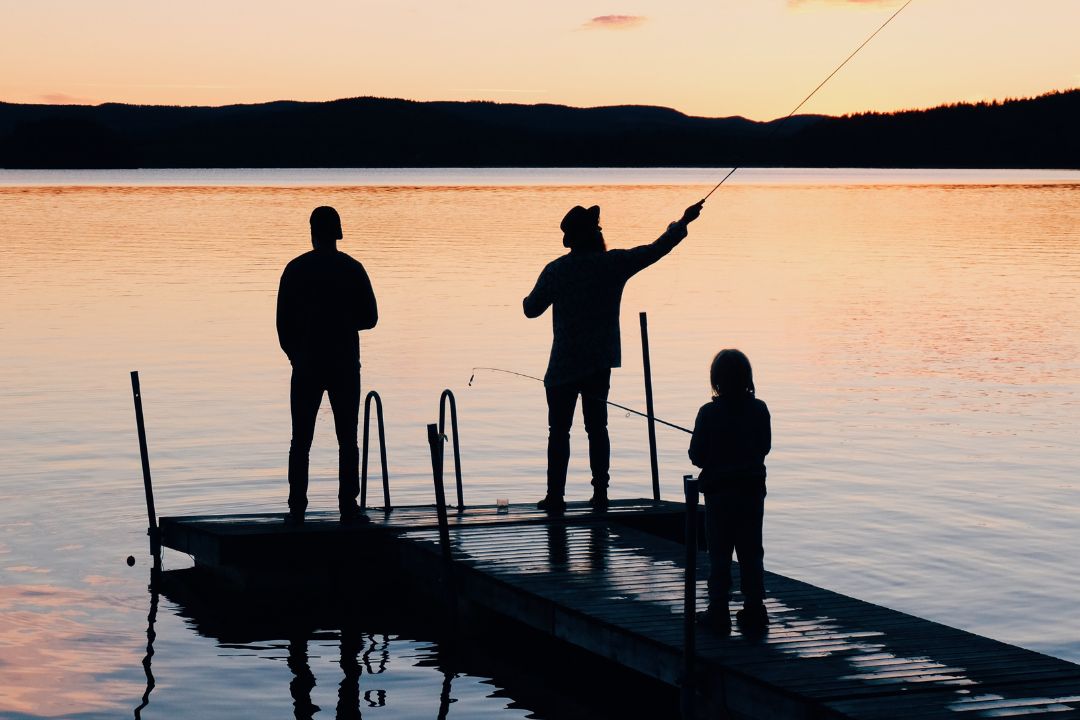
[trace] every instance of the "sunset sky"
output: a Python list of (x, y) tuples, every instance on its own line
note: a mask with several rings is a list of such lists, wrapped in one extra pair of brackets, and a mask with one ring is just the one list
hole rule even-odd
[[(417, 99), (486, 100), (529, 103), (548, 102), (585, 106), (632, 103), (669, 106), (690, 114), (770, 119), (784, 115), (900, 5), (897, 0), (551, 0), (528, 2), (500, 0), (445, 0), (425, 2), (398, 0), (189, 0), (173, 3), (132, 0), (0, 0), (0, 101), (27, 103), (223, 104), (281, 99), (320, 100), (367, 95)], [(1023, 96), (1080, 86), (1080, 0), (916, 0), (802, 111), (838, 113), (928, 106), (946, 102)]]

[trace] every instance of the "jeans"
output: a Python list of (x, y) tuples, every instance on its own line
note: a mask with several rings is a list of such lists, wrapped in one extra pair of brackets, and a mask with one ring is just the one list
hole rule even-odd
[(548, 445), (547, 496), (560, 498), (564, 495), (570, 451), (570, 431), (578, 395), (581, 395), (585, 429), (589, 440), (589, 454), (593, 488), (606, 491), (609, 481), (610, 447), (607, 425), (607, 400), (610, 384), (610, 369), (605, 369), (570, 383), (545, 388), (548, 407), (549, 438)]
[(357, 441), (360, 394), (360, 375), (357, 367), (333, 368), (294, 368), (291, 383), (290, 400), (292, 424), (292, 439), (289, 454), (288, 478), (289, 482), (289, 508), (292, 513), (302, 515), (306, 510), (310, 452), (318, 411), (324, 391), (328, 394), (333, 413), (339, 448), (339, 508), (344, 511), (352, 508), (359, 494), (359, 453)]
[(759, 605), (763, 602), (765, 593), (764, 583), (762, 530), (765, 490), (757, 487), (724, 490), (705, 494), (706, 529), (710, 566), (708, 589), (710, 603), (726, 606), (731, 593), (731, 566), (732, 552), (737, 553), (740, 572), (740, 584), (745, 607)]

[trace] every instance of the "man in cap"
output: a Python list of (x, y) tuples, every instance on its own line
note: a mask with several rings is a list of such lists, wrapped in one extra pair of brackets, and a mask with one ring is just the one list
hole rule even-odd
[(573, 207), (559, 225), (564, 234), (563, 245), (571, 251), (546, 265), (533, 289), (523, 302), (524, 314), (531, 319), (540, 316), (549, 306), (553, 306), (553, 342), (544, 382), (548, 407), (549, 438), (548, 443), (547, 493), (537, 508), (557, 514), (565, 509), (564, 493), (569, 456), (569, 433), (578, 396), (582, 398), (582, 412), (588, 440), (593, 492), (590, 504), (596, 511), (607, 508), (610, 446), (607, 428), (607, 405), (611, 368), (621, 366), (619, 315), (622, 292), (629, 278), (668, 254), (687, 234), (687, 225), (699, 216), (704, 200), (687, 208), (680, 220), (672, 223), (655, 242), (627, 250), (607, 250), (599, 221), (600, 207)]
[(323, 206), (315, 209), (310, 216), (312, 250), (293, 259), (282, 273), (277, 300), (277, 330), (280, 344), (292, 364), (290, 397), (292, 432), (288, 471), (289, 491), (287, 524), (303, 523), (307, 503), (309, 456), (318, 411), (324, 391), (329, 396), (339, 447), (339, 485), (338, 500), (341, 522), (346, 523), (365, 519), (358, 508), (359, 483), (357, 434), (360, 397), (360, 368), (358, 331), (374, 328), (378, 319), (377, 303), (367, 274), (361, 263), (337, 249), (337, 241), (343, 237), (339, 215), (333, 207)]

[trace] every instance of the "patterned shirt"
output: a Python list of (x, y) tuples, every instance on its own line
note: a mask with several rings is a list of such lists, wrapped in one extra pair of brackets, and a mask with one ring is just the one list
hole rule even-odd
[(553, 340), (548, 367), (544, 379), (545, 386), (563, 385), (602, 370), (621, 366), (620, 305), (624, 286), (632, 276), (665, 256), (687, 235), (686, 226), (678, 221), (670, 224), (664, 234), (652, 243), (634, 248), (592, 252), (571, 252), (549, 263), (541, 273), (533, 289), (523, 302), (524, 314), (531, 318), (540, 316), (549, 306), (553, 306)]

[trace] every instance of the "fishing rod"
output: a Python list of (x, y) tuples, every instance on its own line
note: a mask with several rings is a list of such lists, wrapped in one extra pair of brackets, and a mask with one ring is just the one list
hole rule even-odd
[[(910, 4), (913, 0), (906, 0), (903, 5), (869, 36), (845, 59), (800, 102), (783, 118), (773, 126), (769, 133), (765, 138), (765, 143), (801, 108), (878, 34)], [(702, 201), (706, 200), (738, 170), (742, 167), (741, 160), (739, 164), (732, 168), (709, 192)]]
[[(764, 140), (767, 141), (800, 109), (812, 98), (846, 65), (910, 4), (914, 0), (907, 0), (872, 33), (784, 117), (773, 125)], [(541, 378), (523, 373), (494, 367), (474, 367), (468, 383), (471, 388), (477, 371), (484, 370), (518, 376), (543, 383)], [(704, 197), (701, 201), (702, 204), (733, 175), (742, 165), (740, 160)], [(606, 404), (635, 415), (647, 418), (651, 416), (639, 411), (605, 399)], [(669, 427), (691, 434), (691, 430), (653, 416), (654, 421)]]
[[(513, 375), (537, 381), (543, 383), (543, 379), (538, 377), (514, 371), (492, 367), (473, 367), (471, 375), (468, 382), (468, 387), (472, 386), (477, 371), (483, 370)], [(641, 417), (648, 418), (651, 417), (644, 413), (606, 399), (603, 400), (606, 404)], [(652, 415), (652, 419), (656, 422), (689, 434), (693, 434), (692, 430), (676, 424), (666, 421)]]

